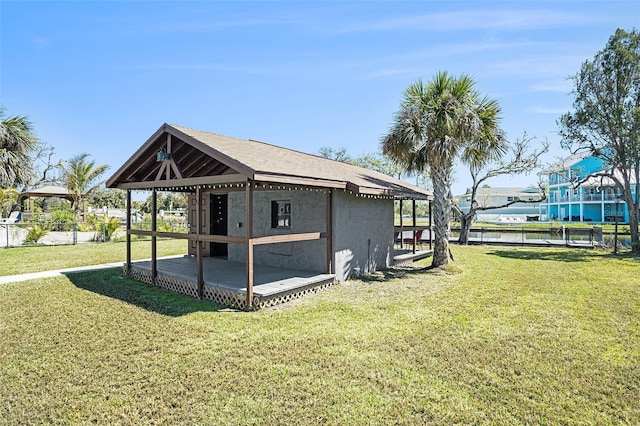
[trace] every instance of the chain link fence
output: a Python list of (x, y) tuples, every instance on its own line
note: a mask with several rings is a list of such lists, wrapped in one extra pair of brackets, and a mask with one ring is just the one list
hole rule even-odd
[[(42, 221), (7, 223), (0, 224), (0, 248), (5, 248), (40, 245), (54, 246), (59, 245), (75, 245), (80, 244), (103, 243), (113, 241), (123, 241), (126, 237), (126, 224), (118, 219), (100, 221), (82, 222), (60, 222)], [(162, 232), (187, 233), (188, 229), (186, 221), (180, 221), (169, 220), (169, 221), (158, 220), (157, 229)], [(132, 229), (145, 230), (151, 230), (151, 221), (144, 221), (132, 225)], [(134, 238), (143, 238), (136, 235)]]

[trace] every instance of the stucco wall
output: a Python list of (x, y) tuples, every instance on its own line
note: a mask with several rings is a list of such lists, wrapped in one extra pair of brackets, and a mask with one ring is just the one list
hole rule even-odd
[(338, 279), (343, 280), (356, 275), (390, 267), (393, 259), (393, 199), (373, 199), (355, 196), (343, 191), (335, 191), (334, 196), (333, 220), (334, 234), (334, 258), (335, 272)]
[[(393, 199), (374, 199), (356, 196), (343, 191), (333, 191), (333, 265), (338, 280), (345, 280), (352, 276), (390, 267), (393, 259)], [(256, 191), (253, 198), (254, 236), (259, 236), (314, 232), (326, 232), (326, 193), (318, 191)], [(326, 239), (287, 243), (254, 246), (254, 263), (320, 272), (326, 272)], [(246, 232), (245, 213), (245, 192), (233, 192), (228, 194), (228, 236), (244, 236)], [(292, 208), (291, 229), (275, 229), (271, 227), (271, 201), (290, 200)], [(246, 257), (246, 247), (242, 244), (228, 244), (228, 260), (245, 262)]]
[[(253, 199), (253, 232), (254, 236), (261, 236), (326, 231), (326, 193), (318, 191), (255, 191)], [(287, 243), (254, 246), (254, 263), (259, 264), (321, 272), (326, 272), (326, 239)], [(228, 214), (229, 212), (228, 232), (230, 236), (242, 236), (246, 235), (245, 212), (245, 192), (237, 192), (229, 194)], [(271, 201), (290, 200), (292, 209), (291, 218), (291, 229), (277, 229), (271, 228)], [(233, 244), (229, 248), (228, 259), (235, 261), (246, 261), (246, 246)], [(239, 228), (238, 223), (242, 224)]]

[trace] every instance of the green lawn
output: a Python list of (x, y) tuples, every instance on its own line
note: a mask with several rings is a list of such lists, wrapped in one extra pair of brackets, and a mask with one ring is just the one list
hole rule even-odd
[(640, 418), (640, 260), (593, 250), (544, 249), (452, 246), (456, 261), (448, 274), (411, 268), (347, 282), (289, 304), (250, 313), (219, 309), (211, 303), (177, 295), (122, 278), (117, 268), (0, 286), (0, 423), (239, 424), (509, 424), (636, 424)]
[[(12, 275), (106, 263), (124, 262), (126, 257), (126, 244), (122, 242), (110, 242), (108, 243), (56, 246), (37, 246), (0, 249), (0, 276)], [(187, 240), (180, 240), (170, 239), (168, 240), (158, 240), (158, 256), (165, 256), (187, 253)], [(132, 259), (142, 259), (151, 257), (151, 240), (137, 240), (132, 241)]]

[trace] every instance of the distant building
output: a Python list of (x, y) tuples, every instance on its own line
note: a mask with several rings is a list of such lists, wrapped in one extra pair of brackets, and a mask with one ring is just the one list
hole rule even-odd
[[(628, 223), (628, 213), (626, 204), (621, 198), (621, 190), (616, 188), (614, 181), (610, 178), (595, 175), (607, 169), (602, 159), (586, 154), (579, 154), (570, 156), (539, 174), (548, 181), (549, 194), (547, 199), (543, 204), (543, 211), (548, 220), (555, 220), (565, 222), (584, 222), (611, 223), (616, 221), (616, 211), (617, 213), (617, 221), (621, 223)], [(632, 191), (635, 187), (636, 182), (632, 182)]]
[[(474, 220), (485, 222), (515, 222), (536, 221), (541, 219), (542, 213), (542, 204), (537, 202), (533, 203), (517, 202), (506, 207), (495, 209), (478, 211)], [(531, 201), (541, 198), (541, 193), (539, 189), (535, 188), (526, 188), (499, 187), (495, 188), (478, 188), (476, 195), (476, 201), (479, 207), (498, 206), (503, 205), (516, 200)], [(471, 202), (471, 188), (465, 194), (454, 197), (457, 204), (463, 212), (469, 211)]]

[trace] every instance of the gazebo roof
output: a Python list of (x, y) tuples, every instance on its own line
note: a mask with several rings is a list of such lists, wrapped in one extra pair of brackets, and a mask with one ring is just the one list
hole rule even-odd
[[(164, 123), (107, 182), (107, 187), (127, 189), (160, 189), (171, 190), (197, 185), (232, 183), (251, 181), (328, 188), (340, 188), (362, 194), (393, 196), (397, 198), (432, 199), (432, 194), (426, 190), (372, 170), (277, 146), (253, 140), (239, 139)], [(165, 157), (160, 157), (164, 152), (169, 154)]]
[(32, 189), (25, 191), (21, 192), (18, 198), (18, 202), (22, 202), (25, 198), (34, 197), (55, 197), (67, 199), (72, 201), (73, 200), (71, 191), (64, 187), (49, 185), (38, 188)]

